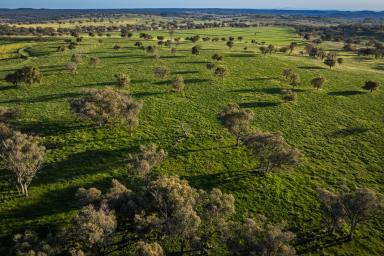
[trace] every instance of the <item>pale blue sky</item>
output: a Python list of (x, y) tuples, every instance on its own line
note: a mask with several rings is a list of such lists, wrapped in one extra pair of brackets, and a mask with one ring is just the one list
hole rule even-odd
[(371, 10), (380, 11), (384, 10), (384, 0), (319, 0), (317, 1), (309, 0), (227, 0), (0, 0), (0, 8), (81, 8), (173, 8), (233, 8), (257, 8), (292, 9), (302, 9), (353, 10)]

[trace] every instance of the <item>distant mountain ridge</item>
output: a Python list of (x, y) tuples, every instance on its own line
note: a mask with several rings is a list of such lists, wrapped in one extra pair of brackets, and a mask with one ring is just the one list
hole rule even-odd
[(0, 8), (0, 20), (18, 21), (23, 20), (33, 20), (37, 18), (44, 20), (55, 19), (63, 19), (77, 16), (95, 14), (130, 14), (128, 13), (137, 14), (168, 15), (168, 16), (173, 15), (175, 16), (188, 14), (229, 15), (270, 15), (291, 16), (314, 17), (324, 17), (350, 19), (364, 19), (368, 18), (379, 19), (384, 19), (384, 11), (351, 11), (329, 10), (294, 10), (272, 9), (233, 9), (211, 8), (146, 8), (124, 9), (36, 9), (28, 8), (12, 9)]

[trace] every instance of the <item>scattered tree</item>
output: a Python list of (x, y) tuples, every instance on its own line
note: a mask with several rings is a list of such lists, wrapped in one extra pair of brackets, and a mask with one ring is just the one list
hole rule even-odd
[(77, 64), (80, 64), (82, 61), (82, 56), (79, 54), (73, 54), (71, 57), (71, 62), (73, 62)]
[(350, 240), (353, 240), (355, 232), (357, 228), (358, 224), (367, 221), (371, 217), (372, 217), (377, 210), (381, 210), (382, 204), (382, 199), (374, 190), (366, 188), (362, 188), (364, 189), (359, 189), (351, 193), (348, 193), (342, 197), (342, 203), (346, 218), (349, 222), (350, 228), (349, 236)]
[(77, 64), (74, 62), (69, 62), (68, 64), (67, 62), (66, 69), (72, 74), (76, 74), (77, 72)]
[(330, 69), (336, 65), (336, 56), (334, 54), (330, 53), (329, 53), (324, 61), (324, 65), (325, 64), (330, 67)]
[(322, 88), (323, 88), (324, 85), (326, 80), (324, 79), (326, 78), (320, 77), (316, 78), (315, 78), (311, 80), (311, 85), (318, 90)]
[(300, 76), (298, 74), (294, 73), (293, 72), (290, 76), (290, 84), (293, 88), (294, 90), (300, 83)]
[(31, 182), (42, 165), (44, 161), (45, 153), (45, 147), (40, 145), (39, 138), (26, 135), (19, 132), (14, 132), (12, 136), (4, 141), (2, 147), (2, 153), (1, 155), (4, 162), (5, 167), (14, 174), (19, 192), (28, 197), (28, 189)]
[(290, 69), (284, 69), (283, 72), (283, 76), (286, 78), (284, 79), (288, 79), (292, 74), (294, 72)]
[(224, 127), (228, 129), (230, 133), (234, 134), (236, 137), (236, 146), (238, 146), (241, 138), (249, 129), (250, 124), (254, 117), (253, 112), (247, 109), (242, 109), (236, 104), (230, 104), (223, 109), (223, 111), (219, 115), (220, 120)]
[(128, 75), (124, 74), (119, 74), (115, 75), (116, 82), (116, 86), (119, 88), (123, 88), (129, 86), (129, 85), (131, 81), (130, 77)]
[(227, 76), (229, 72), (227, 68), (223, 66), (220, 66), (216, 68), (214, 72), (215, 75), (221, 78), (222, 78), (223, 81), (226, 75)]
[(156, 68), (155, 67), (154, 73), (156, 76), (162, 80), (164, 80), (170, 73), (170, 69), (166, 66), (161, 66)]
[(199, 55), (200, 55), (200, 51), (201, 47), (202, 46), (196, 45), (192, 47), (192, 54), (196, 56)]
[(279, 225), (265, 224), (259, 224), (252, 219), (246, 219), (244, 223), (239, 225), (239, 223), (234, 223), (229, 226), (224, 234), (224, 241), (231, 255), (243, 256), (254, 255), (265, 255), (288, 256), (296, 255), (295, 249), (290, 244), (293, 240), (295, 236), (292, 232), (286, 231), (283, 229), (285, 228), (283, 224)]
[(118, 120), (127, 121), (130, 129), (130, 135), (132, 132), (132, 128), (138, 124), (138, 116), (142, 107), (142, 103), (133, 99), (128, 95), (123, 93), (119, 93), (111, 89), (103, 89), (99, 90), (88, 90), (81, 99), (72, 100), (70, 104), (72, 113), (82, 119), (90, 120), (100, 125), (104, 125), (113, 120)]
[(183, 92), (185, 87), (184, 79), (181, 75), (177, 75), (174, 81), (173, 82), (173, 87), (175, 90), (175, 91), (179, 92)]
[(295, 101), (297, 97), (297, 95), (294, 90), (283, 90), (281, 91), (282, 99), (286, 102)]
[(272, 172), (277, 170), (281, 170), (285, 166), (294, 166), (298, 164), (302, 156), (300, 151), (290, 146), (284, 139), (280, 133), (259, 132), (253, 135), (247, 136), (244, 141), (246, 145), (250, 148), (252, 152), (258, 159), (260, 163), (260, 169), (264, 174), (268, 172)]
[(345, 213), (342, 204), (341, 199), (339, 195), (331, 191), (323, 189), (320, 189), (319, 192), (318, 199), (320, 203), (320, 208), (322, 212), (323, 220), (327, 227), (329, 234), (333, 234), (335, 230), (341, 229), (343, 222), (343, 217)]
[(140, 145), (140, 154), (134, 159), (132, 167), (134, 171), (138, 176), (144, 180), (147, 185), (149, 181), (154, 167), (159, 164), (164, 160), (167, 155), (167, 154), (163, 149), (159, 149), (156, 144), (151, 144), (147, 146)]
[(365, 86), (362, 86), (363, 89), (368, 90), (372, 93), (375, 89), (376, 91), (379, 86), (379, 83), (374, 81), (366, 81), (364, 85)]
[(98, 57), (91, 57), (90, 60), (90, 64), (91, 66), (95, 66), (99, 65), (101, 61), (100, 60)]
[(215, 67), (216, 66), (215, 63), (211, 62), (209, 62), (209, 64), (208, 62), (206, 66), (208, 70), (213, 70)]
[(40, 83), (42, 79), (43, 75), (37, 67), (25, 67), (18, 70), (17, 69), (14, 73), (8, 74), (7, 74), (5, 78), (7, 82), (17, 85), (21, 83), (24, 83), (28, 85), (32, 85), (34, 83)]

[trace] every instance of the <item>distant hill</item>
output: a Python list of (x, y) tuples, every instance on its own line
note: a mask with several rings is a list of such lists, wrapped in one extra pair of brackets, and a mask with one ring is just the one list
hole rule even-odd
[(193, 15), (200, 15), (204, 14), (217, 15), (277, 15), (311, 17), (324, 17), (348, 19), (364, 19), (368, 18), (379, 19), (384, 19), (384, 11), (377, 12), (373, 11), (356, 11), (318, 10), (289, 10), (267, 9), (219, 9), (221, 8), (197, 9), (169, 8), (149, 9), (151, 8), (141, 9), (30, 9), (26, 8), (18, 9), (0, 9), (0, 20), (5, 21), (17, 22), (26, 21), (34, 21), (38, 19), (41, 21), (52, 20), (56, 20), (82, 16), (87, 16), (91, 15), (100, 16), (108, 14), (147, 14), (169, 16), (180, 16), (188, 14)]

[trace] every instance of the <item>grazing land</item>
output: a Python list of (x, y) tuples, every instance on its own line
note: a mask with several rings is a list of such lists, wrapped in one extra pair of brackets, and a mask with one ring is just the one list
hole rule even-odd
[[(256, 27), (252, 28), (227, 28), (176, 30), (172, 37), (182, 39), (173, 54), (167, 46), (157, 47), (157, 58), (134, 46), (135, 42), (141, 42), (146, 46), (157, 44), (156, 36), (171, 37), (167, 31), (151, 31), (152, 40), (142, 40), (136, 32), (131, 39), (121, 38), (118, 32), (102, 39), (85, 36), (74, 50), (58, 52), (57, 48), (65, 43), (65, 37), (21, 37), (9, 38), (0, 45), (0, 78), (24, 66), (37, 66), (44, 76), (41, 83), (30, 86), (14, 86), (2, 80), (0, 86), (0, 105), (17, 110), (21, 114), (10, 123), (18, 130), (41, 137), (47, 149), (46, 161), (31, 185), (29, 198), (25, 198), (6, 182), (11, 176), (2, 170), (0, 180), (0, 234), (5, 245), (10, 243), (9, 236), (27, 228), (43, 231), (65, 226), (80, 208), (74, 195), (79, 187), (97, 187), (104, 191), (108, 189), (113, 178), (131, 187), (136, 187), (136, 180), (129, 175), (128, 159), (139, 150), (140, 145), (154, 143), (168, 152), (168, 156), (154, 171), (164, 175), (177, 175), (187, 180), (192, 187), (208, 190), (219, 187), (223, 192), (233, 194), (236, 201), (236, 218), (254, 217), (261, 214), (274, 223), (286, 221), (290, 230), (302, 240), (294, 245), (297, 252), (304, 255), (384, 255), (384, 216), (379, 214), (359, 228), (353, 241), (333, 244), (332, 237), (304, 242), (312, 234), (316, 233), (321, 225), (321, 213), (317, 195), (317, 188), (356, 188), (369, 187), (383, 194), (384, 140), (384, 89), (370, 93), (360, 88), (366, 80), (372, 80), (384, 84), (384, 60), (361, 56), (341, 50), (343, 43), (325, 41), (318, 46), (327, 51), (334, 50), (345, 62), (331, 69), (320, 60), (301, 54), (307, 42), (292, 29), (285, 27)], [(257, 173), (258, 161), (243, 144), (236, 148), (234, 137), (219, 123), (218, 114), (228, 103), (236, 103), (242, 108), (251, 110), (255, 114), (250, 129), (257, 131), (281, 132), (288, 143), (301, 151), (305, 157), (300, 165), (289, 171), (264, 176)], [(84, 90), (115, 87), (114, 74), (128, 74), (132, 81), (127, 88), (119, 89), (143, 101), (140, 123), (131, 137), (126, 125), (109, 124), (101, 127), (74, 117), (70, 111), (69, 100), (81, 97)], [(282, 90), (292, 88), (282, 74), (288, 68), (300, 75), (301, 82), (297, 89), (297, 101), (285, 103), (281, 97)], [(292, 54), (278, 53), (262, 55), (258, 45), (250, 43), (253, 39), (280, 47), (296, 42), (297, 46)], [(214, 76), (206, 66), (216, 52), (224, 57), (220, 64), (228, 69), (228, 75), (224, 79)], [(229, 49), (224, 41), (200, 41), (195, 44), (183, 38), (195, 36), (204, 37), (236, 37), (233, 48)], [(68, 71), (66, 65), (74, 52), (84, 57), (74, 74)], [(184, 94), (172, 91), (172, 80), (181, 74), (185, 82)], [(152, 71), (159, 66), (168, 66), (171, 73), (164, 79), (157, 78)], [(327, 80), (323, 90), (316, 90), (309, 82), (320, 75)], [(95, 67), (88, 64), (90, 57), (98, 57), (101, 63)], [(190, 53), (193, 45), (201, 45), (200, 54), (195, 56)], [(28, 57), (24, 58), (14, 57), (21, 52)], [(189, 136), (183, 138), (185, 130)]]

